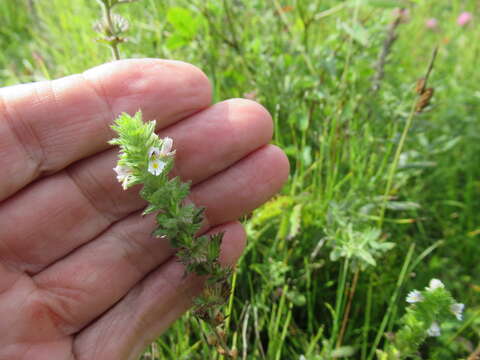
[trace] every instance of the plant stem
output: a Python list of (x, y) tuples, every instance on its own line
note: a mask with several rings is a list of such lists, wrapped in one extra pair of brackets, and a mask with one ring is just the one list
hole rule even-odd
[[(406, 138), (411, 127), (416, 112), (417, 98), (413, 101), (411, 110), (408, 117), (404, 128), (397, 148), (395, 153), (393, 162), (390, 168), (388, 176), (387, 183), (384, 195), (378, 223), (379, 228), (381, 228), (383, 224), (387, 201), (391, 190), (394, 176), (398, 166), (399, 159), (405, 143)], [(425, 75), (422, 89), (419, 90), (421, 94), (427, 86), (428, 79), (433, 69), (434, 64), (438, 50), (438, 45), (434, 50), (432, 55)]]
[(361, 354), (361, 360), (365, 360), (367, 356), (368, 346), (368, 338), (370, 327), (370, 320), (372, 304), (372, 297), (373, 281), (370, 273), (369, 279), (369, 283), (367, 293), (366, 306), (364, 324), (362, 330), (363, 341), (362, 345)]
[(348, 296), (348, 301), (346, 309), (344, 315), (340, 332), (339, 337), (337, 341), (337, 348), (341, 346), (346, 329), (348, 323), (349, 317), (350, 312), (353, 299), (356, 289), (360, 273), (360, 269), (357, 269), (354, 274), (351, 288), (350, 288)]
[(335, 319), (332, 332), (331, 339), (329, 347), (332, 351), (333, 344), (335, 343), (338, 331), (340, 314), (342, 312), (344, 305), (344, 293), (346, 288), (347, 276), (349, 268), (350, 263), (348, 258), (346, 258), (342, 267), (339, 274), (339, 284), (337, 290), (336, 302), (335, 313)]
[(394, 159), (390, 168), (387, 180), (387, 183), (384, 194), (378, 223), (378, 227), (381, 228), (383, 224), (387, 201), (391, 190), (394, 176), (397, 169), (400, 156), (404, 146), (405, 141), (413, 121), (414, 115), (415, 115), (416, 99), (412, 105), (411, 110), (408, 117), (405, 125), (398, 145), (394, 157)]
[(378, 92), (381, 86), (381, 81), (383, 80), (385, 73), (385, 67), (387, 60), (387, 58), (391, 51), (392, 46), (396, 40), (397, 36), (396, 30), (401, 22), (402, 16), (399, 12), (399, 14), (389, 26), (386, 39), (385, 39), (375, 67), (375, 73), (373, 77), (371, 90), (375, 93)]
[(118, 48), (118, 45), (116, 41), (118, 36), (114, 33), (114, 29), (111, 11), (112, 6), (106, 3), (105, 2), (103, 8), (104, 12), (104, 16), (107, 22), (111, 35), (115, 37), (116, 38), (112, 41), (108, 43), (111, 49), (113, 58), (116, 60), (120, 60), (120, 56)]
[(225, 353), (224, 355), (228, 357), (230, 357), (230, 351), (227, 345), (224, 340), (220, 335), (215, 327), (207, 322), (212, 328), (213, 333), (214, 333), (218, 343), (224, 352)]

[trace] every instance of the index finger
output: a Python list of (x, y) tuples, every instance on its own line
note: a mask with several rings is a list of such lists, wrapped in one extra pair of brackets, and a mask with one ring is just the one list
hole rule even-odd
[(57, 172), (74, 162), (103, 150), (108, 147), (107, 141), (114, 135), (109, 126), (121, 112), (133, 113), (141, 109), (146, 120), (156, 119), (158, 128), (165, 127), (208, 106), (211, 101), (211, 88), (207, 77), (196, 67), (183, 62), (152, 59), (132, 59), (119, 61), (102, 65), (80, 74), (67, 77), (58, 80), (20, 85), (0, 89), (0, 165), (3, 175), (0, 179), (0, 202), (40, 176)]

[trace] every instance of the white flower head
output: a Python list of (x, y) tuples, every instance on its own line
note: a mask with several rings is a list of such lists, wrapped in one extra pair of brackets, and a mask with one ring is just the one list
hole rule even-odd
[(461, 321), (463, 318), (464, 304), (460, 303), (455, 303), (450, 306), (450, 311), (454, 314), (457, 319)]
[(418, 290), (414, 290), (409, 292), (406, 298), (406, 301), (409, 303), (415, 303), (423, 301), (424, 299), (423, 295)]
[(112, 169), (116, 172), (117, 176), (117, 180), (121, 183), (124, 190), (126, 190), (132, 177), (132, 171), (128, 166), (122, 165), (117, 164), (117, 166)]
[(443, 283), (440, 280), (436, 279), (431, 279), (431, 280), (428, 287), (426, 287), (426, 290), (431, 292), (439, 288), (443, 288), (445, 287)]
[(432, 337), (437, 337), (441, 335), (441, 330), (439, 325), (437, 322), (433, 322), (429, 328), (428, 330), (427, 328), (427, 334)]

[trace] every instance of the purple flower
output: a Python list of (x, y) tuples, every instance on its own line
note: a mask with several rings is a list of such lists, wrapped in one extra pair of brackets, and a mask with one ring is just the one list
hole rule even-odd
[(438, 23), (437, 19), (433, 18), (429, 18), (425, 23), (425, 26), (430, 29), (436, 29), (438, 27)]
[(457, 21), (458, 25), (463, 26), (467, 25), (473, 19), (473, 15), (469, 12), (463, 12), (458, 16)]

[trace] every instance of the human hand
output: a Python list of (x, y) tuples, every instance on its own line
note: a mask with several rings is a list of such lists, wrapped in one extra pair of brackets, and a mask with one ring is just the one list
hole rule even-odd
[(141, 217), (141, 211), (145, 204), (138, 195), (138, 187), (124, 192), (112, 169), (117, 161), (117, 150), (106, 143), (114, 136), (109, 126), (120, 113), (142, 111), (145, 120), (156, 119), (160, 136), (173, 137), (177, 151), (174, 173), (193, 183), (190, 200), (206, 209), (205, 232), (225, 231), (221, 259), (224, 264), (233, 264), (244, 247), (245, 233), (237, 218), (261, 204), (277, 192), (288, 176), (288, 161), (280, 149), (268, 144), (273, 133), (270, 115), (257, 103), (239, 99), (229, 100), (210, 106), (211, 94), (209, 81), (197, 68), (181, 62), (144, 59), (120, 61), (99, 66), (84, 73), (53, 81), (21, 85), (0, 89), (0, 249), (0, 360), (8, 360), (110, 360), (135, 359), (142, 349), (190, 307), (192, 298), (201, 290), (202, 280), (192, 275), (184, 277), (184, 269), (175, 259), (167, 240), (151, 237), (156, 222), (153, 216)]

